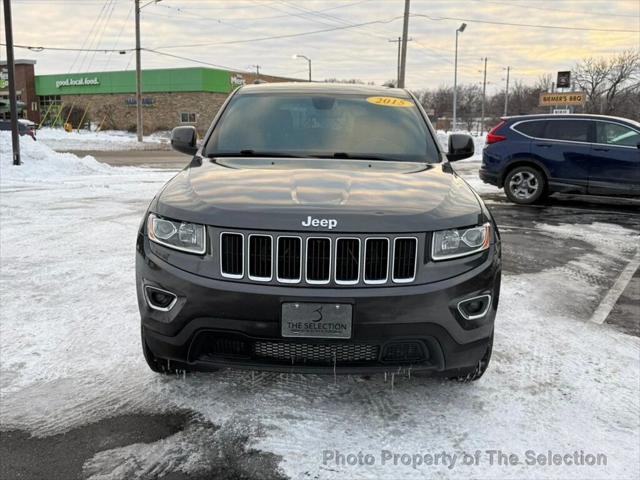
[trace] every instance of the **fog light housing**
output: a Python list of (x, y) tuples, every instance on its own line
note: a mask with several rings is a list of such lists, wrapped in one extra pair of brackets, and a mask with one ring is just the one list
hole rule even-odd
[(477, 320), (483, 318), (487, 313), (491, 305), (492, 296), (488, 294), (478, 296), (466, 299), (458, 303), (457, 308), (459, 312), (465, 320)]
[(177, 301), (177, 297), (174, 293), (155, 287), (148, 285), (144, 287), (145, 296), (148, 306), (155, 310), (166, 312), (172, 309), (175, 305)]

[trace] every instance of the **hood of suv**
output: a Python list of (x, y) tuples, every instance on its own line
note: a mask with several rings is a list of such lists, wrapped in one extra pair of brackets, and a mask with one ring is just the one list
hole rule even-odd
[(441, 164), (432, 165), (409, 162), (371, 161), (353, 160), (224, 158), (216, 161), (203, 160), (202, 164), (188, 167), (169, 182), (151, 207), (152, 211), (166, 217), (221, 227), (263, 230), (355, 232), (415, 232), (473, 225), (481, 222), (481, 210), (477, 197), (465, 182)]

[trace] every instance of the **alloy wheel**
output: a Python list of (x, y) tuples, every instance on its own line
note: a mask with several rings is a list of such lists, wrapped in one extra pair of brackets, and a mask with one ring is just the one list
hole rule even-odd
[(528, 200), (535, 196), (540, 186), (539, 181), (533, 173), (526, 171), (519, 171), (512, 176), (509, 182), (509, 188), (514, 197), (523, 200)]

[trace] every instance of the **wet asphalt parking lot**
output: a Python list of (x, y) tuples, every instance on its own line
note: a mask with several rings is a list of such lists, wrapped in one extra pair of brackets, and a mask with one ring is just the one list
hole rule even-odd
[[(577, 236), (556, 236), (553, 230), (538, 228), (540, 224), (561, 226), (570, 224), (575, 231), (582, 225), (605, 223), (640, 232), (640, 200), (563, 195), (550, 197), (543, 205), (519, 206), (508, 202), (502, 193), (491, 192), (481, 194), (495, 217), (502, 233), (504, 272), (513, 275), (528, 274), (563, 268), (568, 276), (598, 287), (604, 293), (599, 300), (575, 305), (572, 298), (566, 298), (567, 308), (583, 318), (592, 318), (599, 309), (603, 298), (614, 299), (602, 320), (606, 325), (634, 337), (640, 336), (640, 272), (634, 268), (627, 281), (620, 283), (620, 277), (630, 263), (627, 259), (612, 259), (611, 267), (605, 275), (595, 275), (571, 264), (575, 257), (598, 253), (593, 244)], [(177, 471), (156, 476), (152, 470), (146, 478), (161, 478), (167, 480), (179, 480), (188, 478), (243, 479), (285, 478), (278, 466), (280, 458), (276, 455), (244, 447), (252, 433), (227, 432), (224, 426), (211, 424), (192, 411), (185, 410), (158, 414), (130, 414), (106, 418), (97, 422), (77, 427), (51, 437), (38, 438), (20, 430), (5, 430), (0, 433), (0, 479), (65, 479), (87, 478), (91, 473), (85, 463), (99, 452), (137, 443), (145, 444), (158, 441), (180, 432), (201, 431), (201, 437), (211, 442), (209, 468), (202, 476), (192, 477)], [(179, 168), (187, 163), (187, 157), (169, 152), (140, 151), (131, 156), (129, 152), (91, 152), (98, 160), (115, 165), (132, 165), (159, 168)], [(472, 176), (478, 164), (462, 163), (455, 168), (463, 175)], [(614, 288), (620, 291), (607, 296)]]

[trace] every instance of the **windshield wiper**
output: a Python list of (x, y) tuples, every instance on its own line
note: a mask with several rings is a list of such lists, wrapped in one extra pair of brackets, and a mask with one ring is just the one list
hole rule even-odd
[(207, 155), (209, 158), (218, 157), (260, 157), (283, 158), (300, 158), (300, 156), (298, 155), (280, 152), (270, 151), (262, 151), (250, 149), (244, 149), (237, 152), (229, 152), (211, 153)]

